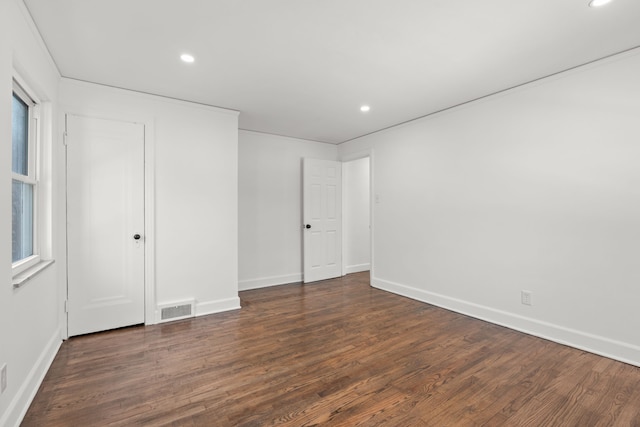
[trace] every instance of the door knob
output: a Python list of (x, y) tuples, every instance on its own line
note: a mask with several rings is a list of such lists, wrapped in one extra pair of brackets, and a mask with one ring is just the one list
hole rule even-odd
[(140, 234), (136, 234), (132, 237), (136, 240), (140, 240), (141, 236)]
[(308, 229), (312, 228), (311, 227), (311, 225), (310, 224), (306, 224), (305, 228)]

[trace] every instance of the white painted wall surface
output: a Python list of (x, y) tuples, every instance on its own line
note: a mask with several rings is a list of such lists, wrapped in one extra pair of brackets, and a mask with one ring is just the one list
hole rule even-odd
[[(375, 147), (374, 186), (373, 197), (379, 195), (380, 204), (375, 204), (374, 250), (375, 264), (374, 286), (391, 291), (640, 365), (640, 309), (640, 244), (640, 125), (640, 50), (634, 51), (341, 145), (341, 156)], [(533, 292), (533, 306), (521, 305), (520, 290)]]
[[(0, 288), (0, 366), (7, 363), (7, 388), (0, 396), (0, 426), (14, 426), (18, 425), (59, 347), (62, 341), (60, 326), (61, 303), (57, 277), (61, 266), (56, 245), (60, 244), (54, 231), (53, 246), (47, 249), (47, 257), (53, 256), (58, 261), (15, 291), (12, 286), (11, 255), (11, 110), (12, 78), (15, 69), (25, 80), (42, 102), (48, 102), (49, 117), (56, 112), (58, 93), (58, 74), (21, 2), (17, 0), (2, 0), (0, 4), (0, 159), (0, 235), (0, 273), (3, 279)], [(57, 204), (50, 205), (57, 191), (55, 178), (50, 173), (41, 176), (41, 190), (46, 192), (47, 208), (53, 221), (58, 221)], [(44, 144), (42, 149), (50, 159), (52, 139), (56, 132), (55, 121), (45, 125), (42, 134)], [(52, 165), (50, 160), (43, 167), (50, 170)]]
[(334, 145), (241, 130), (239, 136), (239, 289), (243, 290), (301, 281), (302, 277), (302, 195), (301, 184), (302, 158), (307, 157), (326, 160), (336, 160), (338, 148)]
[(195, 298), (197, 316), (239, 307), (237, 280), (237, 223), (238, 219), (237, 178), (237, 116), (236, 112), (65, 79), (61, 80), (60, 89), (61, 111), (111, 119), (151, 123), (153, 135), (155, 174), (155, 282), (156, 306)]
[(344, 198), (343, 211), (344, 215), (343, 219), (344, 245), (343, 251), (345, 271), (346, 274), (370, 270), (370, 210), (369, 157), (343, 163), (343, 186)]

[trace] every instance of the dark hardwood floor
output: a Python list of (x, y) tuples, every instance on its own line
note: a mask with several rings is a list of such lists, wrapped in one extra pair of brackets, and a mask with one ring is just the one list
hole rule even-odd
[(148, 327), (140, 326), (74, 338), (64, 342), (24, 420), (23, 426), (159, 426), (309, 426), (314, 425), (365, 426), (640, 426), (640, 368), (546, 341), (369, 287), (368, 274), (362, 273), (306, 286), (298, 284), (241, 292), (242, 310)]

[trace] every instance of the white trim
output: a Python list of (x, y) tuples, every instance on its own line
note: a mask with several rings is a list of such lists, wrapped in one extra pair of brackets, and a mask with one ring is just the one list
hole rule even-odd
[[(16, 262), (12, 263), (12, 279), (15, 280), (25, 272), (29, 270), (39, 264), (41, 260), (39, 254), (35, 253), (27, 258), (24, 258)], [(33, 245), (35, 246), (35, 241)]]
[(472, 303), (381, 279), (372, 277), (371, 285), (376, 288), (423, 302), (515, 330), (612, 359), (640, 367), (640, 347), (632, 344), (618, 341), (554, 324)]
[(264, 131), (260, 131), (248, 129), (239, 128), (238, 130), (239, 132), (250, 133), (261, 135), (263, 135), (289, 140), (292, 142), (299, 142), (301, 141), (311, 143), (317, 143), (326, 144), (336, 146), (340, 143), (335, 143), (324, 141), (315, 140), (306, 138), (277, 134)]
[[(38, 183), (35, 177), (22, 175), (14, 172), (12, 170), (12, 175), (11, 179), (14, 180), (22, 182), (26, 184), (32, 185), (34, 186), (38, 184)], [(32, 167), (30, 167), (34, 169), (36, 168)]]
[(62, 343), (61, 333), (57, 328), (27, 376), (22, 383), (18, 391), (0, 419), (0, 426), (13, 426), (18, 427), (22, 421), (57, 353)]
[(338, 147), (376, 135), (383, 135), (396, 130), (437, 118), (445, 114), (449, 114), (474, 105), (481, 102), (487, 102), (510, 94), (528, 90), (531, 88), (546, 84), (575, 74), (584, 72), (623, 59), (640, 54), (640, 46), (635, 46), (628, 49), (582, 64), (525, 82), (512, 87), (507, 88), (453, 105), (436, 111), (379, 129), (338, 143)]
[(274, 276), (253, 279), (243, 280), (239, 281), (238, 286), (239, 291), (249, 290), (281, 285), (295, 283), (301, 283), (304, 275), (300, 272), (286, 275)]
[(12, 284), (14, 289), (22, 287), (25, 283), (37, 275), (55, 262), (54, 260), (39, 260), (39, 257), (37, 257), (39, 261), (34, 265), (30, 268), (26, 269), (19, 274), (15, 274), (12, 279)]
[[(23, 79), (18, 71), (14, 69), (13, 72), (13, 79), (14, 81), (13, 90), (24, 103), (28, 105), (29, 109), (36, 107), (40, 103), (38, 97), (34, 95), (35, 91), (26, 83), (25, 79)], [(32, 114), (35, 118), (35, 114), (30, 111), (30, 119)]]
[(64, 255), (64, 265), (60, 270), (63, 276), (61, 282), (61, 293), (63, 297), (61, 306), (59, 307), (61, 311), (60, 320), (62, 331), (62, 338), (65, 340), (69, 338), (68, 327), (68, 311), (67, 303), (69, 295), (68, 291), (69, 287), (68, 279), (69, 275), (68, 260), (68, 172), (67, 149), (67, 114), (61, 107), (59, 115), (61, 122), (59, 128), (61, 130), (60, 135), (58, 148), (61, 152), (60, 170), (63, 175), (58, 186), (62, 190), (61, 199), (59, 210), (62, 226), (58, 236), (59, 243), (62, 247), (61, 251)]
[(370, 269), (370, 263), (364, 263), (366, 264), (362, 264), (347, 266), (345, 268), (345, 274), (349, 274), (367, 271), (371, 270)]
[(144, 126), (144, 183), (145, 201), (144, 200), (145, 241), (145, 324), (148, 325), (154, 324), (158, 318), (155, 314), (156, 308), (156, 297), (155, 262), (156, 258), (155, 251), (155, 237), (156, 233), (155, 224), (155, 164), (155, 123), (154, 119), (149, 119), (143, 122)]
[(240, 113), (240, 111), (215, 106), (196, 102), (183, 100), (150, 93), (143, 92), (106, 85), (98, 83), (90, 82), (66, 77), (62, 77), (61, 81), (81, 87), (99, 87), (107, 91), (120, 95), (130, 96), (141, 99), (150, 100), (181, 106), (187, 106), (191, 108), (199, 108), (204, 110), (213, 111), (238, 117)]
[(345, 219), (348, 215), (347, 204), (347, 193), (345, 185), (347, 176), (345, 173), (346, 168), (345, 165), (346, 162), (342, 161), (341, 164), (341, 172), (342, 180), (341, 184), (342, 188), (341, 201), (342, 205), (341, 226), (342, 230), (341, 239), (342, 252), (341, 263), (341, 276), (348, 274), (346, 270), (346, 258), (345, 254), (348, 248), (347, 237), (346, 238), (348, 228)]
[(196, 317), (222, 312), (239, 309), (241, 308), (240, 303), (240, 297), (233, 297), (233, 298), (204, 302), (196, 303), (195, 313)]

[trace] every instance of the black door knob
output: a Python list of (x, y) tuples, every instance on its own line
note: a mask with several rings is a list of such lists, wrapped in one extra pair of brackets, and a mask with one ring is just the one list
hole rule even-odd
[(138, 240), (142, 237), (141, 236), (140, 234), (136, 234), (132, 237), (136, 240)]
[(311, 227), (311, 225), (310, 224), (306, 224), (305, 228), (310, 229)]

